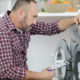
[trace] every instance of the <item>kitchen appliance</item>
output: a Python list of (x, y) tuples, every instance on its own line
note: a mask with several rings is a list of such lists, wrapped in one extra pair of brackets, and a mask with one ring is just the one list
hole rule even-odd
[(57, 76), (57, 79), (60, 80), (80, 80), (80, 24), (77, 28), (76, 25), (73, 25), (72, 30), (72, 32), (70, 40), (70, 45), (68, 45), (67, 41), (63, 39), (59, 41), (59, 44), (58, 42), (57, 47), (54, 58), (53, 57), (53, 61), (54, 65), (55, 65), (57, 61), (62, 60), (68, 61), (69, 63), (69, 65), (67, 65), (61, 68), (56, 69), (55, 72), (55, 76)]

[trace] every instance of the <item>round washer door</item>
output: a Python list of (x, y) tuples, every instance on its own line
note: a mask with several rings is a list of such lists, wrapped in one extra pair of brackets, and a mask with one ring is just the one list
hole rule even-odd
[[(66, 40), (60, 40), (59, 43), (57, 44), (57, 47), (54, 58), (53, 60), (55, 61), (53, 62), (55, 64), (57, 63), (57, 61), (61, 61), (62, 60), (62, 61), (70, 60), (71, 59), (70, 51), (69, 51), (69, 48), (67, 43)], [(66, 77), (68, 74), (67, 74), (67, 70), (69, 70), (69, 65), (65, 66), (61, 68), (59, 68), (55, 70), (55, 75), (57, 77), (58, 80), (67, 80), (67, 78)], [(69, 74), (69, 75), (71, 75)], [(67, 74), (67, 75), (66, 74)]]

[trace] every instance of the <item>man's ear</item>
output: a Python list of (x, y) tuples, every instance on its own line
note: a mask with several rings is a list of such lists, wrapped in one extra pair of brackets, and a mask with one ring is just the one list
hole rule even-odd
[(19, 18), (23, 18), (25, 14), (24, 10), (22, 8), (18, 10), (18, 14)]

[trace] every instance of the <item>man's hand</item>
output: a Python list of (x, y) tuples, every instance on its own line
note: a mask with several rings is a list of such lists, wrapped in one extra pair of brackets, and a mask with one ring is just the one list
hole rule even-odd
[(47, 80), (51, 80), (52, 79), (54, 75), (54, 71), (50, 71), (46, 70), (51, 68), (47, 68), (42, 71), (40, 72), (34, 72), (27, 70), (26, 72), (25, 79), (24, 80), (32, 79), (36, 79), (43, 80), (41, 79)]
[(74, 17), (74, 23), (76, 23), (77, 27), (79, 25), (80, 21), (80, 14), (79, 12), (78, 16)]
[[(54, 76), (54, 70), (52, 71), (47, 71), (47, 69), (45, 69), (41, 72), (40, 73), (40, 78), (42, 79), (51, 80)], [(49, 67), (48, 69), (50, 69)]]
[(59, 20), (59, 23), (58, 24), (60, 29), (63, 30), (64, 30), (70, 27), (74, 24), (76, 24), (78, 26), (80, 22), (80, 13), (75, 17), (71, 18), (67, 18)]

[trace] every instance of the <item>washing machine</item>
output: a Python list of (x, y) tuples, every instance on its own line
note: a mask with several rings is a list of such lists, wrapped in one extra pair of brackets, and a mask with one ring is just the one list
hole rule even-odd
[(58, 80), (80, 80), (80, 24), (77, 28), (76, 25), (73, 25), (71, 29), (72, 33), (70, 39), (70, 43), (69, 45), (65, 39), (59, 40), (58, 44), (57, 45), (56, 52), (55, 50), (55, 55), (53, 60), (54, 66), (57, 62), (58, 61), (62, 61), (60, 60), (67, 61), (69, 62), (69, 64), (63, 67), (59, 68), (55, 70), (55, 74), (54, 77), (57, 77)]

